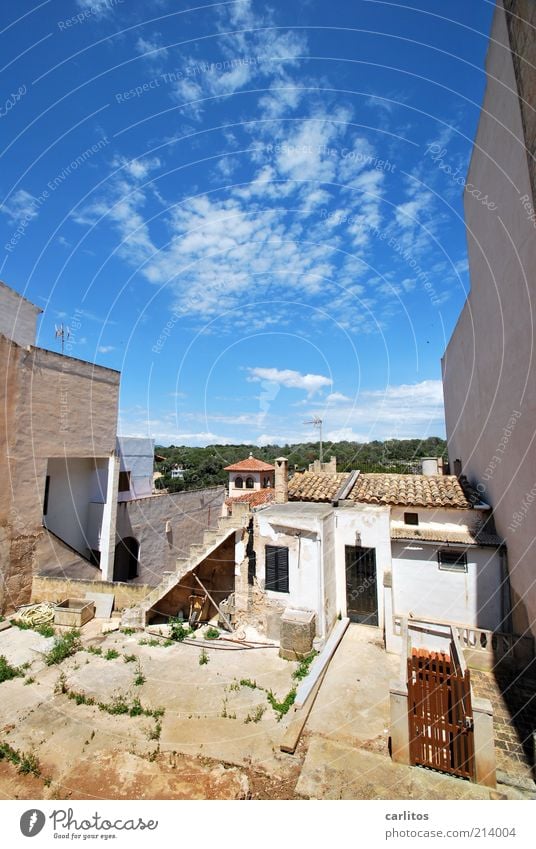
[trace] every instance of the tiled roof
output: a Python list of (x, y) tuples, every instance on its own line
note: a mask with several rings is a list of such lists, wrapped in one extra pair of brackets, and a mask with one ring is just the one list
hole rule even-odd
[(251, 456), (248, 458), (228, 466), (223, 470), (232, 472), (239, 471), (244, 472), (253, 471), (257, 472), (268, 471), (274, 471), (275, 467)]
[[(346, 498), (357, 503), (435, 508), (446, 507), (463, 509), (470, 508), (479, 501), (478, 493), (467, 485), (465, 480), (460, 480), (455, 476), (431, 476), (406, 474), (364, 473), (358, 475), (356, 482)], [(334, 500), (342, 485), (349, 477), (348, 473), (327, 474), (323, 473), (305, 472), (296, 474), (289, 482), (289, 500), (296, 501), (328, 502)]]
[(348, 473), (340, 473), (332, 474), (308, 472), (294, 474), (289, 483), (289, 501), (298, 501), (328, 502), (334, 500), (342, 484), (348, 477)]
[(442, 530), (419, 528), (407, 528), (391, 526), (391, 540), (412, 541), (420, 540), (432, 542), (454, 543), (465, 545), (469, 545), (492, 546), (497, 547), (503, 544), (501, 538), (495, 534), (479, 531), (472, 532), (467, 529), (462, 529), (455, 531), (446, 529)]
[(275, 492), (273, 488), (264, 488), (247, 492), (235, 497), (230, 497), (226, 499), (225, 504), (228, 507), (236, 502), (243, 503), (249, 503), (250, 507), (255, 507), (272, 502), (275, 497)]
[(348, 497), (355, 502), (389, 505), (433, 507), (469, 508), (479, 501), (478, 495), (466, 485), (463, 486), (455, 475), (439, 475), (435, 476), (373, 473), (365, 473), (358, 476), (356, 483)]

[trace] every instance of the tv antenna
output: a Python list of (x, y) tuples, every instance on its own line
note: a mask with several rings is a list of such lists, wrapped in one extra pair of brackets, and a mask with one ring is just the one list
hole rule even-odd
[(305, 421), (304, 424), (311, 424), (319, 429), (319, 460), (321, 464), (323, 461), (323, 451), (322, 432), (322, 428), (323, 420), (317, 416), (313, 416), (312, 420)]
[(61, 339), (61, 352), (63, 356), (64, 350), (65, 340), (71, 338), (71, 332), (68, 326), (65, 326), (62, 322), (59, 326), (55, 325), (55, 337)]

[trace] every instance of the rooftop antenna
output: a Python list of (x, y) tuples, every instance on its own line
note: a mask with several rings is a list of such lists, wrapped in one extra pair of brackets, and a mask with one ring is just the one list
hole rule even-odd
[(322, 428), (323, 420), (317, 416), (313, 416), (313, 420), (305, 421), (304, 424), (311, 424), (319, 429), (319, 460), (321, 464), (323, 461), (323, 451), (322, 432)]
[(61, 352), (63, 356), (64, 350), (65, 340), (71, 338), (71, 332), (69, 328), (62, 323), (59, 326), (55, 325), (55, 337), (61, 339)]

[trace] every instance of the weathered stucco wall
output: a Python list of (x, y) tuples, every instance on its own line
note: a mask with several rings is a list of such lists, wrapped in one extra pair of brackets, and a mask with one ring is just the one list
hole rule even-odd
[(440, 620), (494, 631), (501, 627), (503, 615), (503, 604), (501, 584), (501, 555), (496, 548), (467, 548), (467, 572), (439, 570), (437, 552), (442, 546), (424, 544), (414, 541), (410, 543), (392, 543), (392, 581), (394, 614), (408, 618)]
[[(468, 177), (465, 204), (471, 286), (471, 291), (443, 358), (445, 409), (450, 461), (461, 458), (465, 475), (481, 490), (482, 498), (492, 505), (498, 532), (507, 542), (512, 592), (514, 629), (521, 634), (528, 627), (536, 635), (536, 591), (534, 582), (535, 534), (536, 452), (534, 448), (536, 413), (536, 370), (534, 362), (536, 315), (536, 223), (531, 220), (525, 197), (534, 203), (519, 96), (504, 11), (499, 1), (495, 14), (487, 60), (488, 82)], [(476, 187), (496, 208), (491, 208), (469, 192)], [(532, 69), (525, 91), (533, 90), (535, 73)], [(520, 8), (534, 4), (509, 3)]]
[[(216, 527), (225, 495), (225, 488), (221, 486), (199, 490), (159, 495), (118, 504), (117, 510), (116, 541), (131, 535), (139, 542), (139, 568), (137, 581), (155, 586), (161, 581), (163, 571), (175, 571), (177, 557), (188, 557), (191, 544), (202, 542), (204, 530)], [(169, 522), (170, 531), (166, 531)]]
[(42, 514), (47, 463), (49, 457), (75, 457), (108, 456), (114, 451), (120, 374), (117, 372), (37, 348), (26, 350), (0, 335), (0, 378), (2, 389), (2, 428), (4, 440), (0, 456), (0, 471), (3, 483), (0, 496), (0, 609), (10, 609), (28, 600), (35, 563), (36, 544), (42, 533)]

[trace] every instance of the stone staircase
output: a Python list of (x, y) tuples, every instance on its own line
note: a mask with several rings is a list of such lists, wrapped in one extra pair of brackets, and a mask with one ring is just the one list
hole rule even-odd
[(190, 545), (189, 557), (178, 558), (176, 562), (176, 568), (174, 572), (165, 572), (162, 581), (135, 607), (126, 609), (123, 613), (121, 621), (122, 626), (143, 628), (146, 624), (148, 613), (167, 593), (209, 556), (233, 533), (244, 525), (239, 517), (224, 517), (219, 519), (217, 528), (209, 529), (204, 532), (203, 542)]

